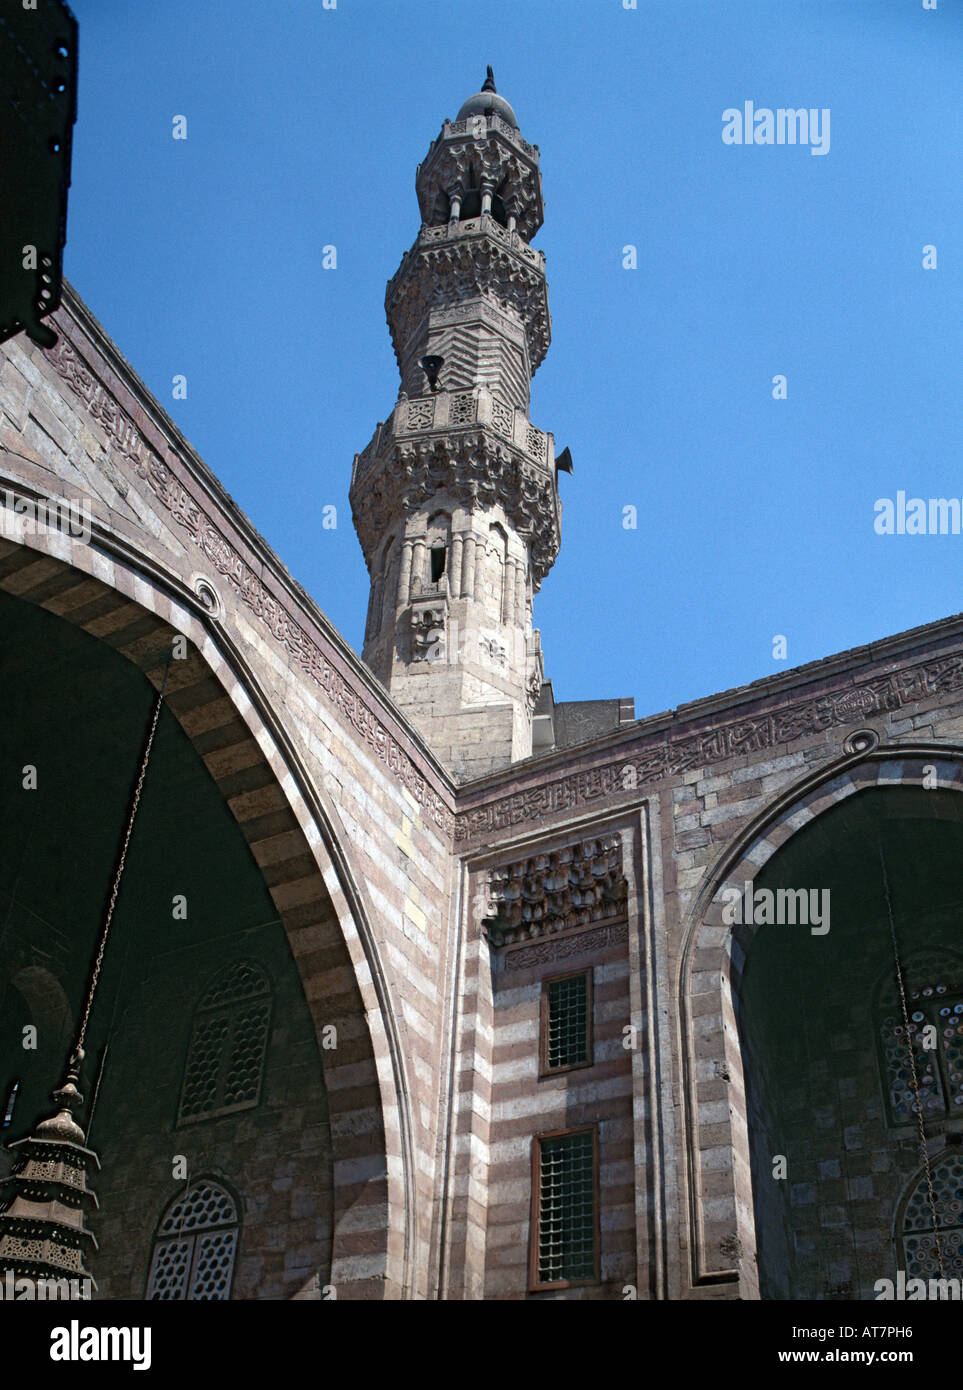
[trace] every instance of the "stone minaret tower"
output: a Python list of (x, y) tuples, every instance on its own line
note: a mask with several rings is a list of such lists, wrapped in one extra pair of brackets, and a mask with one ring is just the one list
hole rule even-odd
[(422, 229), (386, 291), (386, 312), (401, 376), (401, 390), (392, 414), (354, 461), (350, 494), (354, 520), (372, 581), (363, 658), (460, 781), (506, 766), (532, 753), (532, 718), (543, 675), (539, 636), (532, 623), (532, 599), (559, 552), (561, 514), (553, 436), (530, 423), (529, 382), (550, 346), (550, 323), (543, 253), (529, 245), (544, 220), (538, 149), (522, 139), (512, 107), (496, 92), (490, 67), (483, 89), (464, 104), (454, 122), (446, 121), (416, 175)]

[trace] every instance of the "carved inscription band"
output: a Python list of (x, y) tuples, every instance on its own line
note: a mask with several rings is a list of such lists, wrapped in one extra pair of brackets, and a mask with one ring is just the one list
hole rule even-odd
[(456, 823), (455, 840), (464, 842), (581, 807), (622, 792), (635, 791), (648, 784), (739, 755), (771, 749), (832, 727), (862, 722), (867, 716), (891, 712), (933, 695), (963, 688), (963, 655), (953, 655), (913, 665), (844, 690), (827, 694), (770, 712), (726, 723), (696, 735), (633, 745), (615, 761), (595, 768), (571, 774), (462, 813)]

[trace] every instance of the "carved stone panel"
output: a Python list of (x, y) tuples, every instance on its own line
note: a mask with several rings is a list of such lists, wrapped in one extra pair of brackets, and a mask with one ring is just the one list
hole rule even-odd
[(446, 604), (436, 600), (431, 602), (413, 603), (411, 611), (411, 661), (436, 661), (445, 659), (446, 653), (447, 619)]

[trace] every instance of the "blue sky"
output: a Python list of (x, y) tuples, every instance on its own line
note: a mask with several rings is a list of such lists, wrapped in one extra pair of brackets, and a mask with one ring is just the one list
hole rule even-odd
[[(575, 475), (561, 477), (564, 513), (562, 553), (536, 601), (535, 616), (557, 700), (634, 696), (639, 717), (960, 611), (963, 535), (878, 536), (873, 502), (894, 495), (963, 497), (961, 343), (963, 193), (960, 0), (802, 0), (637, 0), (448, 0), (253, 0), (71, 0), (80, 25), (80, 84), (64, 271), (124, 354), (279, 556), (356, 649), (360, 648), (369, 585), (346, 500), (352, 460), (393, 406), (399, 384), (383, 310), (384, 288), (419, 229), (414, 172), (443, 123), (481, 83), (487, 63), (541, 155), (547, 220), (535, 243), (546, 252), (554, 342), (533, 383), (532, 420), (573, 451)], [(750, 100), (758, 107), (830, 108), (830, 152), (815, 157), (806, 146), (724, 145), (722, 111)], [(338, 506), (338, 529), (321, 529), (324, 506)], [(338, 269), (322, 270), (323, 246), (337, 246)], [(187, 140), (172, 139), (173, 116), (187, 116)], [(187, 399), (172, 399), (174, 375), (187, 376)], [(773, 659), (774, 636), (787, 637), (788, 661)], [(787, 399), (772, 399), (775, 375), (787, 376)], [(937, 247), (937, 270), (922, 269), (926, 245)], [(638, 269), (623, 268), (624, 246), (637, 247)], [(638, 529), (623, 528), (624, 507), (637, 507)]]

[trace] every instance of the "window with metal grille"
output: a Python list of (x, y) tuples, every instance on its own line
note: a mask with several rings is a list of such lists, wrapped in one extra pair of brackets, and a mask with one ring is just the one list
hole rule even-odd
[(925, 1172), (919, 1176), (904, 1205), (900, 1230), (903, 1254), (899, 1267), (905, 1269), (907, 1278), (962, 1278), (963, 1272), (963, 1152), (954, 1148), (938, 1159), (931, 1169), (932, 1193)]
[(170, 1204), (158, 1226), (148, 1282), (147, 1299), (173, 1301), (219, 1301), (229, 1300), (239, 1233), (239, 1224), (236, 1203), (228, 1191), (216, 1182), (201, 1179)]
[(884, 1063), (891, 1125), (918, 1124), (917, 1117), (921, 1110), (924, 1123), (943, 1120), (947, 1115), (963, 1114), (963, 984), (946, 981), (907, 991), (908, 1033), (898, 1004), (892, 1003), (880, 1020), (880, 1040)]
[(579, 972), (544, 980), (542, 989), (540, 1041), (540, 1070), (542, 1075), (592, 1065), (592, 972)]
[(531, 1287), (540, 1288), (597, 1282), (599, 1277), (599, 1244), (597, 1188), (597, 1131), (594, 1127), (536, 1137), (533, 1149), (533, 1186)]
[(180, 1101), (178, 1124), (186, 1123), (251, 1107), (258, 1103), (270, 1024), (271, 1000), (269, 983), (258, 966), (248, 961), (241, 961), (219, 974), (202, 997), (195, 1016)]

